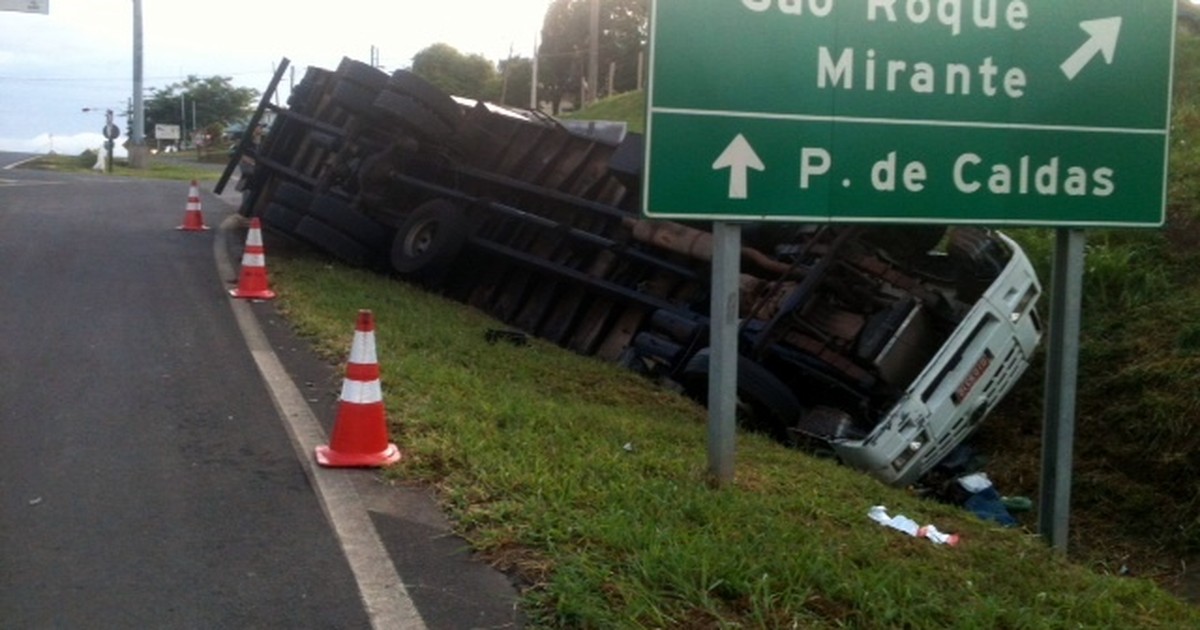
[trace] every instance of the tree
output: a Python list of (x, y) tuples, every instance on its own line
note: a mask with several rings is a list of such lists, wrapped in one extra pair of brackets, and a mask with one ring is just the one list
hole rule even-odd
[(468, 98), (483, 99), (487, 98), (489, 85), (493, 84), (497, 75), (495, 67), (489, 60), (477, 54), (465, 55), (446, 43), (436, 43), (422, 50), (413, 57), (412, 71), (449, 94)]
[[(557, 114), (566, 95), (579, 95), (585, 77), (589, 50), (591, 0), (554, 0), (548, 9), (543, 23), (541, 47), (539, 53), (539, 81), (541, 88)], [(600, 85), (596, 86), (598, 95), (607, 93), (608, 70), (612, 63), (616, 67), (612, 93), (618, 93), (638, 88), (639, 54), (645, 50), (648, 34), (648, 0), (600, 0), (599, 53)]]
[(521, 107), (528, 107), (530, 103), (533, 63), (531, 59), (522, 57), (516, 57), (500, 62), (495, 96), (488, 96), (503, 104)]
[(153, 139), (155, 124), (178, 125), (189, 130), (227, 128), (230, 124), (247, 119), (259, 94), (254, 88), (236, 87), (232, 84), (232, 78), (216, 76), (205, 78), (189, 75), (185, 81), (173, 84), (161, 89), (152, 89), (150, 98), (144, 103), (147, 128), (146, 137)]
[(539, 90), (552, 105), (553, 113), (559, 115), (564, 97), (568, 94), (578, 94), (584, 72), (588, 31), (588, 14), (581, 10), (582, 3), (577, 0), (554, 0), (548, 8), (544, 20), (538, 56), (539, 60)]

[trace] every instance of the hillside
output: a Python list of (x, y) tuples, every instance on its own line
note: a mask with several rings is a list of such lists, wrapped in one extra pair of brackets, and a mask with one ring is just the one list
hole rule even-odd
[[(1191, 568), (1200, 560), (1200, 369), (1200, 282), (1193, 271), (1200, 260), (1200, 94), (1200, 36), (1181, 28), (1177, 46), (1166, 226), (1158, 230), (1089, 231), (1081, 348), (1075, 475), (1072, 493), (1072, 556), (1103, 571), (1149, 576), (1200, 601), (1200, 573)], [(992, 474), (1008, 492), (1035, 495), (1040, 455), (1041, 365), (979, 435), (979, 444), (992, 455)], [(1046, 232), (1029, 230), (1018, 234), (1041, 259), (1045, 270), (1051, 246)]]
[[(1089, 230), (1083, 321), (1070, 548), (1072, 558), (1105, 573), (1151, 577), (1168, 588), (1200, 602), (1200, 570), (1190, 568), (1200, 564), (1200, 278), (1193, 271), (1200, 262), (1200, 29), (1183, 20), (1177, 43), (1167, 225), (1157, 230)], [(1037, 497), (1040, 475), (1043, 365), (1040, 359), (973, 441), (998, 488), (1007, 495)], [(644, 93), (635, 92), (604, 100), (572, 117), (628, 121), (632, 130), (644, 128)], [(1043, 228), (1012, 231), (1036, 262), (1047, 286), (1054, 233)], [(1037, 515), (1031, 512), (1017, 515), (1025, 529), (1036, 530)]]

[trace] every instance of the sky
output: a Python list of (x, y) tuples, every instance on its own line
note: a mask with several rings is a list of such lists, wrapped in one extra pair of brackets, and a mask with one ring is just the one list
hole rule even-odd
[[(378, 47), (380, 64), (388, 71), (410, 66), (413, 55), (433, 43), (447, 43), (466, 54), (479, 54), (495, 62), (510, 55), (531, 56), (549, 0), (338, 0), (334, 2), (298, 2), (294, 0), (143, 0), (144, 87), (161, 89), (190, 75), (231, 77), (235, 85), (264, 90), (281, 59), (287, 56), (295, 69), (297, 81), (309, 65), (333, 70), (344, 55), (368, 63), (372, 46)], [(132, 94), (133, 36), (133, 2), (129, 0), (49, 0), (49, 15), (0, 11), (0, 150), (73, 154), (101, 145), (105, 108), (123, 113)], [(280, 96), (287, 97), (286, 79)]]

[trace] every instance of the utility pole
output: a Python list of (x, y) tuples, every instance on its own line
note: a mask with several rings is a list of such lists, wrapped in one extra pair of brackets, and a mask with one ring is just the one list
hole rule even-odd
[(142, 5), (141, 0), (133, 0), (133, 121), (131, 125), (131, 145), (129, 149), (129, 159), (130, 167), (136, 169), (142, 169), (146, 167), (146, 157), (144, 132), (145, 128), (143, 84), (143, 32)]
[(513, 61), (513, 50), (514, 46), (511, 42), (508, 57), (505, 63), (502, 79), (502, 89), (501, 93), (500, 104), (503, 105), (507, 103), (507, 95), (509, 78), (511, 70), (511, 66)]
[(597, 94), (599, 63), (599, 42), (600, 0), (591, 0), (590, 31), (590, 46), (589, 67), (588, 71), (586, 104), (591, 104), (596, 100)]
[(530, 94), (530, 109), (534, 110), (538, 110), (538, 93), (539, 71), (539, 47), (540, 45), (539, 38), (535, 36), (533, 52), (531, 89)]

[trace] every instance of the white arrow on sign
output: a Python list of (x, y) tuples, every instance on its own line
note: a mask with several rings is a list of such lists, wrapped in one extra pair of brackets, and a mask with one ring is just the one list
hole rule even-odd
[(1113, 17), (1080, 22), (1080, 28), (1089, 34), (1089, 40), (1061, 65), (1061, 69), (1069, 80), (1073, 80), (1088, 64), (1098, 54), (1102, 54), (1107, 64), (1112, 64), (1115, 54), (1122, 23), (1122, 17)]
[(760, 172), (765, 170), (765, 166), (752, 147), (742, 134), (738, 134), (712, 165), (713, 170), (730, 169), (729, 199), (746, 199), (748, 195), (748, 170), (753, 169)]

